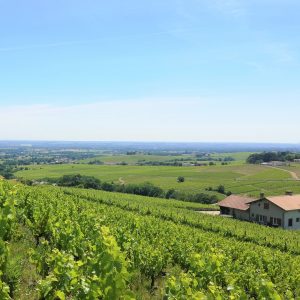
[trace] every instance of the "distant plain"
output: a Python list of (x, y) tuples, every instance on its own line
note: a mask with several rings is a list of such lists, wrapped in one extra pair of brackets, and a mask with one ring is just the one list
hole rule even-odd
[[(179, 191), (191, 193), (199, 193), (203, 192), (217, 195), (221, 200), (224, 196), (215, 192), (207, 192), (208, 187), (216, 188), (219, 185), (224, 185), (226, 190), (238, 194), (246, 194), (252, 196), (257, 196), (261, 191), (269, 195), (277, 195), (285, 193), (286, 190), (291, 190), (296, 193), (300, 193), (300, 182), (293, 177), (290, 172), (295, 172), (300, 175), (300, 165), (292, 164), (281, 169), (258, 165), (245, 164), (245, 160), (249, 153), (223, 153), (221, 154), (211, 154), (217, 158), (232, 157), (236, 160), (227, 164), (229, 165), (223, 165), (219, 162), (212, 166), (140, 166), (135, 164), (145, 161), (168, 161), (185, 157), (193, 159), (193, 157), (186, 155), (104, 155), (91, 159), (84, 160), (77, 164), (37, 165), (33, 165), (25, 166), (29, 169), (15, 173), (17, 177), (34, 180), (46, 178), (57, 178), (63, 175), (72, 174), (78, 174), (92, 176), (98, 178), (102, 181), (128, 184), (133, 183), (137, 183), (150, 182), (166, 190), (173, 188)], [(88, 164), (89, 161), (97, 159), (105, 163), (104, 165), (98, 165)], [(178, 175), (185, 177), (185, 182), (179, 184), (177, 180)], [(116, 165), (122, 162), (129, 164), (127, 165)]]

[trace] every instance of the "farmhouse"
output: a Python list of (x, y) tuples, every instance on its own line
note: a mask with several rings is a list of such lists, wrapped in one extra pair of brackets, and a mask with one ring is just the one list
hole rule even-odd
[(266, 225), (288, 229), (300, 229), (300, 195), (295, 195), (291, 192), (287, 192), (286, 195), (270, 197), (266, 197), (262, 193), (259, 199), (242, 196), (232, 195), (228, 197), (219, 203), (221, 214), (226, 215), (230, 215), (235, 218), (255, 222)]

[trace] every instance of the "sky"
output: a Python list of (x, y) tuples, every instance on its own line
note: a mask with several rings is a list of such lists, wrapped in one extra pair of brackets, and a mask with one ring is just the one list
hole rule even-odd
[(0, 139), (5, 140), (160, 141), (239, 142), (263, 142), (300, 143), (299, 127), (300, 93), (300, 2), (296, 0), (150, 0), (146, 1), (50, 0), (0, 1)]

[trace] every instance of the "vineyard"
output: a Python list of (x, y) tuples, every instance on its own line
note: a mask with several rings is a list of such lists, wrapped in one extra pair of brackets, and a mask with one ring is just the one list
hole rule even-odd
[[(264, 227), (254, 224), (200, 214), (196, 210), (208, 208), (204, 206), (173, 200), (159, 199), (98, 191), (51, 187), (27, 187), (20, 185), (13, 186), (2, 180), (0, 186), (0, 299), (181, 299), (300, 299), (300, 233)], [(29, 262), (20, 266), (25, 268), (30, 266), (31, 273), (35, 273), (34, 280), (26, 286), (22, 274), (27, 274), (25, 269), (21, 270), (19, 278), (11, 278), (16, 274), (11, 271), (14, 258), (15, 245), (25, 244), (29, 239), (27, 250), (28, 256), (24, 256)]]

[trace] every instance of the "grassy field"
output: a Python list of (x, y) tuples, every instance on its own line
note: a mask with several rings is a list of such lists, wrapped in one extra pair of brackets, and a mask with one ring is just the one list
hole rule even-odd
[(226, 157), (230, 157), (234, 158), (236, 162), (245, 162), (248, 157), (253, 153), (251, 152), (232, 152), (228, 153), (224, 152), (226, 153), (212, 153), (211, 156), (213, 158), (219, 159), (220, 158), (222, 159)]
[(102, 155), (92, 158), (86, 159), (81, 161), (81, 163), (89, 163), (90, 161), (99, 160), (107, 164), (114, 164), (124, 162), (128, 164), (136, 164), (139, 162), (147, 161), (164, 162), (177, 159), (187, 159), (192, 158), (192, 155), (178, 155), (174, 156), (170, 155), (154, 155), (140, 154), (132, 155), (120, 154), (118, 155)]
[[(103, 181), (113, 182), (136, 183), (150, 182), (166, 190), (172, 188), (174, 188), (179, 191), (194, 193), (201, 192), (206, 192), (205, 189), (209, 187), (216, 187), (221, 184), (225, 186), (226, 190), (239, 194), (246, 194), (256, 196), (262, 191), (269, 195), (276, 195), (285, 193), (286, 190), (291, 190), (296, 193), (300, 193), (300, 182), (293, 178), (288, 171), (257, 165), (241, 164), (225, 165), (226, 166), (189, 167), (145, 166), (97, 165), (77, 164), (55, 165), (41, 165), (29, 166), (29, 170), (19, 171), (15, 176), (27, 179), (39, 179), (47, 177), (56, 178), (66, 174), (77, 174), (94, 176)], [(185, 176), (185, 182), (177, 183), (177, 176)], [(223, 196), (218, 194), (219, 198)]]
[[(124, 162), (128, 164), (136, 164), (142, 162), (150, 162), (148, 161), (157, 162), (165, 162), (177, 160), (190, 161), (196, 161), (197, 157), (193, 154), (169, 155), (137, 154), (133, 155), (119, 154), (117, 155), (100, 155), (96, 157), (82, 160), (79, 162), (84, 163), (88, 163), (95, 160), (99, 160), (106, 164), (115, 164)], [(209, 156), (214, 159), (223, 159), (227, 157), (232, 157), (235, 161), (230, 163), (235, 164), (245, 162), (247, 158), (251, 153), (249, 152), (238, 152), (234, 153), (213, 153)]]

